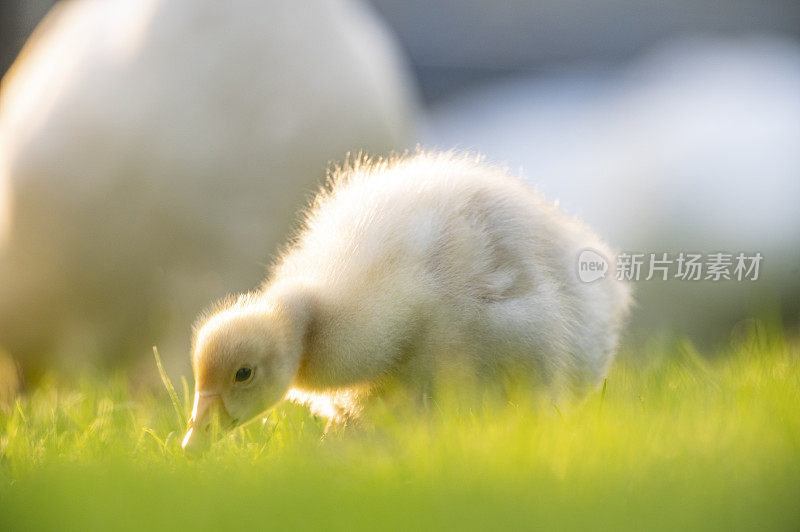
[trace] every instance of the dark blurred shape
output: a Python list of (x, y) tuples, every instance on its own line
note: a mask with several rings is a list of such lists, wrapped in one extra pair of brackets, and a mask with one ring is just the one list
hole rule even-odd
[(55, 3), (55, 0), (0, 0), (0, 77), (4, 74), (11, 65), (19, 51), (38, 23)]
[(424, 96), (431, 101), (472, 83), (511, 73), (557, 70), (568, 64), (593, 64), (602, 68), (625, 62), (663, 40), (690, 34), (709, 34), (734, 36), (755, 32), (777, 32), (800, 36), (800, 2), (793, 0), (737, 0), (726, 2), (711, 0), (530, 0), (371, 0), (402, 42), (417, 73)]

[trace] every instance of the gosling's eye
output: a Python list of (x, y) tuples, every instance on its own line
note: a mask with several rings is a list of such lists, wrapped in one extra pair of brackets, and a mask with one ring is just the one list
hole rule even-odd
[(253, 374), (253, 370), (249, 367), (244, 366), (240, 368), (236, 371), (234, 379), (236, 383), (243, 383), (247, 382), (251, 379)]

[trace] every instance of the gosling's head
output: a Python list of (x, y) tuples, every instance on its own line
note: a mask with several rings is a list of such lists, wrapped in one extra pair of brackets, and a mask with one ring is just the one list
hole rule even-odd
[(182, 446), (187, 452), (203, 449), (208, 444), (211, 421), (217, 416), (221, 429), (229, 430), (252, 419), (271, 408), (285, 396), (298, 370), (302, 348), (301, 337), (297, 332), (297, 325), (284, 307), (254, 305), (235, 305), (214, 314), (197, 328), (192, 355), (196, 386), (192, 416)]

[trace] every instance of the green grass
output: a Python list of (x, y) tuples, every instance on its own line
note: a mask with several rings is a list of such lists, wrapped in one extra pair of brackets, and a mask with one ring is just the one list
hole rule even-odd
[(0, 530), (171, 529), (264, 528), (483, 529), (534, 528), (583, 529), (800, 529), (800, 345), (774, 334), (750, 335), (725, 351), (701, 356), (685, 341), (655, 344), (626, 352), (607, 377), (607, 385), (576, 406), (558, 405), (526, 391), (479, 395), (450, 387), (428, 411), (398, 408), (380, 400), (370, 407), (369, 426), (322, 436), (323, 423), (295, 405), (283, 405), (263, 423), (254, 423), (222, 439), (202, 459), (188, 460), (179, 450), (181, 423), (174, 410), (189, 411), (187, 392), (179, 386), (175, 405), (166, 391), (133, 392), (124, 376), (69, 384), (50, 380), (0, 414)]

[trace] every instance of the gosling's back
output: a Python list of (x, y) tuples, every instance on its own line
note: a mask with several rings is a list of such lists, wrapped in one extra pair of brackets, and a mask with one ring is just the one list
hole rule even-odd
[(517, 366), (534, 370), (551, 383), (577, 385), (594, 382), (602, 376), (613, 353), (629, 299), (627, 287), (609, 277), (590, 284), (581, 283), (577, 276), (577, 255), (588, 247), (610, 258), (608, 249), (590, 229), (544, 201), (537, 192), (503, 170), (466, 155), (420, 153), (414, 156), (376, 163), (358, 162), (334, 173), (327, 191), (318, 196), (294, 244), (289, 247), (270, 278), (274, 281), (297, 281), (312, 287), (325, 310), (316, 327), (304, 377), (308, 384), (338, 386), (393, 374), (418, 379), (444, 360), (475, 364), (486, 372)]

